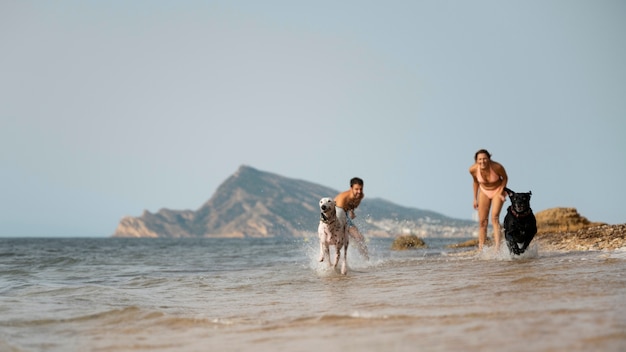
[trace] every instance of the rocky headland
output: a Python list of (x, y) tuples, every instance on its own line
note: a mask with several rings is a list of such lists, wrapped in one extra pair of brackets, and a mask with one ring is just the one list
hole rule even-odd
[[(189, 238), (229, 237), (246, 238), (307, 236), (317, 231), (319, 220), (319, 199), (323, 197), (335, 197), (337, 190), (307, 181), (289, 178), (242, 165), (236, 172), (224, 181), (206, 203), (196, 210), (178, 210), (162, 209), (155, 213), (144, 211), (141, 216), (127, 216), (121, 219), (113, 235), (114, 237)], [(380, 198), (365, 198), (357, 212), (361, 229), (370, 237), (391, 237), (394, 233), (413, 234), (423, 237), (467, 237), (475, 228), (475, 221), (451, 218), (432, 211), (400, 206)]]

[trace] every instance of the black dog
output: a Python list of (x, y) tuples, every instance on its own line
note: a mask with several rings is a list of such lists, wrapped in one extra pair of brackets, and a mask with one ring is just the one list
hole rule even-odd
[(530, 200), (532, 192), (524, 193), (516, 193), (508, 188), (504, 188), (511, 200), (512, 205), (508, 207), (504, 222), (504, 226), (506, 242), (511, 254), (519, 255), (525, 252), (537, 232), (536, 219), (530, 207)]

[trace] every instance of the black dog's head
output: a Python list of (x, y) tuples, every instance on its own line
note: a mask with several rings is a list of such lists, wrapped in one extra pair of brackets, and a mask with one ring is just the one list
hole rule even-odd
[(530, 201), (532, 193), (531, 191), (524, 193), (517, 193), (505, 187), (505, 190), (511, 200), (512, 204), (511, 208), (515, 213), (522, 214), (531, 210), (530, 205)]

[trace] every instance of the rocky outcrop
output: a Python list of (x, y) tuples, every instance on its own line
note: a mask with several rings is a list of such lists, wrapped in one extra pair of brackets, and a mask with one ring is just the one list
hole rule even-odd
[(584, 250), (612, 250), (626, 247), (626, 224), (612, 225), (590, 221), (586, 218), (580, 215), (575, 208), (552, 208), (540, 212), (536, 214), (538, 229), (538, 233), (535, 240), (540, 243), (542, 249), (547, 250), (559, 251)]
[(114, 237), (150, 237), (154, 238), (159, 237), (157, 233), (149, 229), (144, 220), (140, 218), (136, 218), (129, 216), (125, 216), (120, 222), (114, 234)]
[[(463, 248), (474, 247), (478, 247), (479, 242), (480, 241), (476, 238), (459, 243), (451, 244), (446, 247), (449, 248)], [(490, 237), (487, 237), (485, 240), (484, 245), (489, 246), (491, 246), (493, 242), (492, 241)]]
[(391, 246), (391, 250), (400, 250), (415, 249), (422, 248), (426, 247), (426, 243), (416, 235), (404, 235), (402, 236), (398, 236), (393, 242)]
[(166, 237), (192, 237), (191, 229), (189, 228), (188, 224), (193, 222), (195, 214), (191, 211), (175, 211), (164, 209), (155, 214), (145, 211), (141, 217), (135, 217), (125, 216), (120, 222), (114, 234), (114, 237), (148, 237), (150, 238), (163, 237), (163, 234), (170, 234)]
[(591, 222), (586, 218), (579, 214), (576, 208), (566, 208), (561, 207), (557, 208), (553, 208), (541, 211), (535, 214), (537, 221), (538, 233), (550, 233), (568, 231), (574, 231), (593, 226), (601, 225), (603, 223), (597, 223)]
[(537, 236), (537, 240), (543, 250), (562, 251), (599, 250), (613, 250), (622, 248), (626, 248), (626, 224), (612, 225), (602, 224), (604, 225), (586, 227), (575, 231), (555, 232), (542, 233)]

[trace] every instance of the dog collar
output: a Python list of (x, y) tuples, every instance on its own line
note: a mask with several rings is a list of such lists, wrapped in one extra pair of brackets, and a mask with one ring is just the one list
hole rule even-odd
[(532, 209), (530, 208), (524, 212), (523, 213), (519, 213), (515, 212), (515, 210), (511, 207), (513, 206), (509, 206), (509, 209), (512, 214), (517, 218), (522, 218), (527, 216), (531, 214), (532, 213)]

